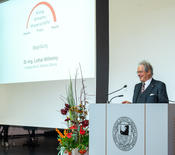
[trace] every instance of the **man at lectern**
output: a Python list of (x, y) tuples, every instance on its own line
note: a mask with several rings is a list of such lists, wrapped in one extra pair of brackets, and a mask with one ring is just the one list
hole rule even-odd
[[(169, 102), (167, 93), (166, 89), (166, 85), (163, 82), (159, 81), (158, 81), (152, 78), (153, 74), (153, 70), (152, 66), (149, 62), (145, 61), (143, 61), (139, 63), (137, 70), (137, 74), (141, 82), (135, 85), (134, 93), (133, 98), (133, 103), (167, 103)], [(122, 103), (130, 103), (129, 101), (125, 101)]]

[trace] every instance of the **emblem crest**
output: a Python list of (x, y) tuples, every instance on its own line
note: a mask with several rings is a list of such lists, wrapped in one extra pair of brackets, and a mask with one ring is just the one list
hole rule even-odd
[(137, 139), (137, 129), (135, 123), (128, 117), (119, 117), (121, 118), (117, 119), (113, 127), (112, 134), (114, 142), (119, 149), (123, 151), (129, 151), (135, 146)]

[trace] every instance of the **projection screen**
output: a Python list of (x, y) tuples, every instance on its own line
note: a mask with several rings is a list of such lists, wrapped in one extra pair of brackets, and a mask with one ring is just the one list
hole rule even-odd
[[(1, 1), (0, 6), (0, 61), (0, 123), (3, 124), (28, 126), (49, 127), (64, 127), (62, 116), (60, 114), (60, 110), (64, 105), (62, 101), (58, 97), (66, 95), (66, 90), (70, 77), (74, 79), (77, 69), (81, 66), (90, 102), (95, 102), (95, 97), (96, 81), (95, 77), (96, 71), (96, 41), (95, 4), (95, 0), (53, 0), (41, 1), (37, 0), (33, 1), (29, 0), (22, 1), (18, 0), (10, 0), (8, 1)], [(81, 88), (80, 81), (78, 79), (77, 84)], [(78, 74), (78, 78), (80, 78), (80, 71)]]

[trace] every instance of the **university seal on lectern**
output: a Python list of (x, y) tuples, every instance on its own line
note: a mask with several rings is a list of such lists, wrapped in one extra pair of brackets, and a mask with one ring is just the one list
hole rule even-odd
[(135, 123), (128, 117), (120, 117), (120, 118), (115, 121), (117, 122), (115, 122), (113, 127), (112, 134), (114, 142), (119, 149), (123, 151), (129, 151), (135, 146), (137, 139), (137, 129)]

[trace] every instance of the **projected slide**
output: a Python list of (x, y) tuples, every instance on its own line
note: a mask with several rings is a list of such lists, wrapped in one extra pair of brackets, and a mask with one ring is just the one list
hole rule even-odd
[(96, 52), (95, 41), (95, 0), (51, 0), (43, 1), (35, 0), (36, 1), (27, 0), (23, 1), (17, 0), (12, 1), (8, 1), (0, 4), (0, 39), (1, 43), (0, 50), (0, 83), (9, 83), (24, 82), (39, 81), (56, 80), (69, 79), (71, 74), (73, 76), (80, 63), (83, 70), (84, 77), (89, 78), (95, 78), (95, 56)]

